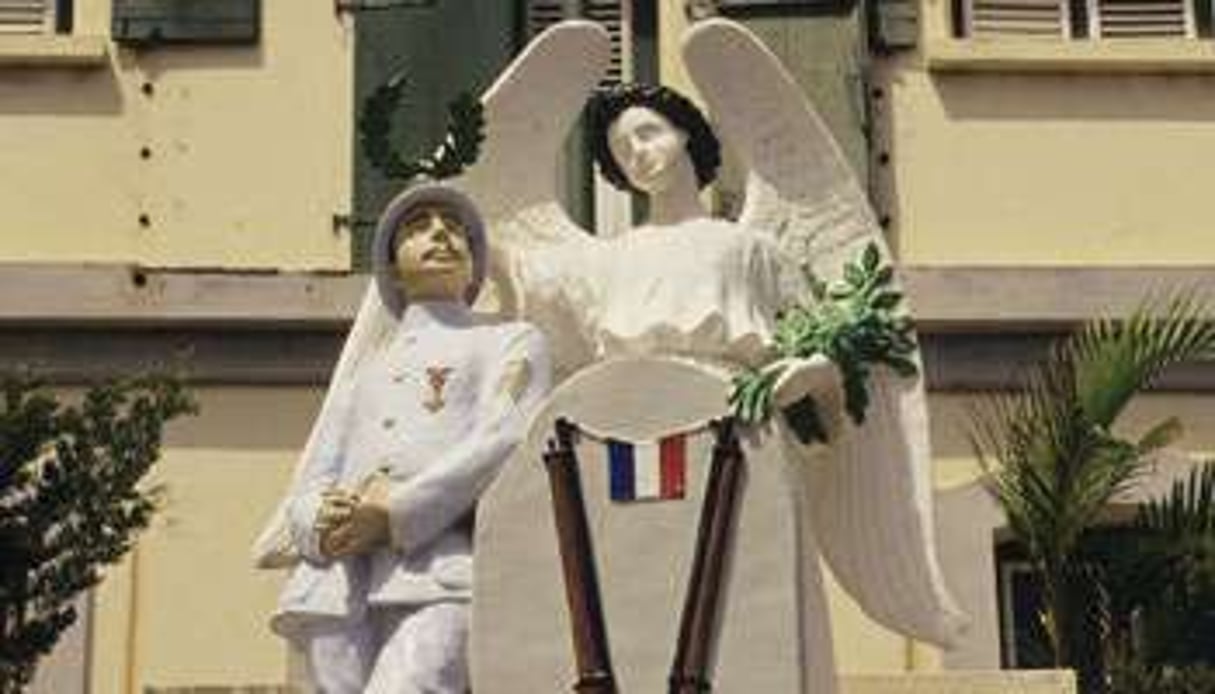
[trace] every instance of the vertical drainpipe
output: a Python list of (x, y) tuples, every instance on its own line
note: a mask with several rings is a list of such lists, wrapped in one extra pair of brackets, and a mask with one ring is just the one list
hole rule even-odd
[(873, 32), (877, 29), (874, 21), (880, 0), (857, 0), (857, 70), (856, 99), (859, 124), (864, 142), (865, 160), (865, 184), (869, 199), (878, 217), (882, 217), (882, 212), (878, 209), (875, 195), (879, 188), (878, 178), (881, 167), (877, 165), (877, 132), (871, 91), (874, 83), (873, 50)]
[[(869, 201), (877, 219), (883, 222), (881, 231), (886, 232), (888, 216), (876, 194), (881, 190), (880, 176), (884, 175), (885, 164), (879, 162), (879, 158), (887, 159), (881, 154), (874, 106), (873, 91), (875, 82), (874, 67), (875, 32), (879, 31), (878, 13), (881, 0), (857, 0), (858, 97), (857, 101), (861, 132), (865, 143), (865, 159), (866, 163), (865, 180)], [(918, 668), (918, 650), (916, 640), (903, 635), (903, 666), (905, 672), (915, 672)], [(887, 242), (893, 245), (887, 233), (883, 233)]]

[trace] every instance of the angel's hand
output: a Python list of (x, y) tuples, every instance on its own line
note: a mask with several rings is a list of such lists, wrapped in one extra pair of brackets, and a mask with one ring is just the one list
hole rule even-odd
[(774, 404), (779, 407), (786, 407), (808, 396), (821, 404), (842, 403), (843, 390), (841, 377), (838, 369), (832, 361), (824, 355), (817, 354), (807, 358), (787, 358), (776, 361), (769, 368), (779, 369), (780, 373), (774, 385)]
[(834, 362), (822, 355), (814, 355), (808, 358), (788, 358), (777, 361), (769, 368), (780, 368), (780, 373), (774, 385), (773, 401), (778, 408), (784, 409), (808, 397), (813, 401), (816, 414), (824, 429), (824, 433), (830, 441), (841, 425), (844, 401), (843, 383), (840, 373)]

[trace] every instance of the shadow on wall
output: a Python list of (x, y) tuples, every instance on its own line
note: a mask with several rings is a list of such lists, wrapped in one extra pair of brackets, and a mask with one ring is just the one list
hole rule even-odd
[(113, 61), (98, 68), (68, 69), (61, 67), (24, 66), (0, 69), (0, 115), (117, 116), (138, 99), (154, 98), (143, 85), (156, 83), (169, 73), (196, 70), (219, 71), (261, 71), (266, 65), (263, 46), (183, 46), (134, 48), (111, 45)]
[(932, 83), (947, 116), (955, 120), (1002, 120), (1029, 119), (1074, 121), (1079, 120), (1205, 122), (1215, 123), (1215, 75), (1039, 74), (935, 74)]
[(0, 115), (115, 116), (122, 115), (124, 97), (118, 76), (112, 68), (106, 66), (100, 69), (64, 69), (60, 67), (14, 67), (0, 70)]
[(115, 49), (117, 66), (122, 70), (137, 71), (148, 78), (157, 79), (167, 72), (196, 70), (219, 71), (260, 70), (266, 67), (265, 51), (262, 42), (255, 45), (172, 45), (140, 47), (119, 47)]

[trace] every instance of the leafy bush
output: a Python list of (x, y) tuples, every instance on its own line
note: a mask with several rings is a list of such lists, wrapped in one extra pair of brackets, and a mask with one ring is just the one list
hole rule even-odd
[(1139, 664), (1120, 666), (1112, 670), (1108, 694), (1215, 694), (1215, 668), (1199, 665), (1176, 668), (1152, 668)]
[(177, 416), (194, 411), (194, 404), (178, 381), (162, 378), (99, 385), (89, 388), (78, 405), (65, 405), (27, 375), (0, 375), (0, 694), (15, 694), (31, 681), (38, 659), (51, 651), (58, 638), (77, 618), (72, 603), (79, 594), (100, 581), (100, 567), (117, 561), (131, 548), (135, 535), (147, 526), (155, 509), (155, 493), (140, 484), (160, 454), (163, 424)]

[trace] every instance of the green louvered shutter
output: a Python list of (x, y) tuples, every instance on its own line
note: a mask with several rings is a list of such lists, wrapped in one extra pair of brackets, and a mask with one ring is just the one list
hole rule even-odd
[[(485, 90), (519, 47), (517, 6), (511, 2), (476, 0), (438, 0), (421, 6), (356, 12), (355, 108), (360, 110), (363, 99), (397, 72), (405, 69), (407, 85), (403, 102), (394, 122), (394, 143), (408, 157), (428, 155), (444, 133), (447, 118), (446, 105), (459, 92), (467, 90), (478, 95)], [(356, 139), (354, 171), (353, 254), (355, 267), (366, 268), (374, 221), (385, 204), (402, 188), (403, 182), (385, 180), (365, 159)]]

